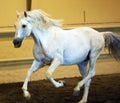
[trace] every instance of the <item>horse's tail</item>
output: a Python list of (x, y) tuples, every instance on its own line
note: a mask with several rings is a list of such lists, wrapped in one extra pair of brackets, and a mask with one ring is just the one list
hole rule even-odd
[(105, 41), (105, 48), (107, 48), (110, 55), (112, 55), (116, 60), (120, 61), (120, 36), (119, 36), (116, 34), (112, 32), (100, 32), (103, 34)]

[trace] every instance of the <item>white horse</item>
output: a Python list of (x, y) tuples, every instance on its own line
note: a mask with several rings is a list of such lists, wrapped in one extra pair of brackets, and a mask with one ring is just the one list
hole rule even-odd
[[(91, 79), (95, 74), (95, 66), (97, 58), (98, 58), (105, 46), (109, 48), (109, 53), (113, 55), (117, 60), (120, 60), (120, 38), (116, 35), (111, 32), (103, 32), (101, 33), (91, 28), (87, 27), (82, 27), (70, 30), (64, 30), (60, 27), (62, 23), (58, 20), (54, 20), (50, 18), (49, 17), (46, 13), (40, 10), (35, 10), (31, 11), (19, 13), (17, 15), (18, 18), (16, 24), (15, 22), (16, 33), (13, 42), (15, 47), (17, 48), (21, 46), (23, 40), (27, 37), (31, 35), (34, 40), (35, 44), (33, 51), (34, 56), (34, 60), (32, 65), (27, 74), (27, 76), (24, 82), (22, 89), (25, 97), (28, 99), (31, 97), (29, 92), (28, 91), (28, 82), (30, 79), (31, 75), (39, 69), (47, 64), (51, 64), (50, 65), (47, 71), (47, 77), (54, 86), (58, 88), (58, 87), (62, 87), (64, 86), (64, 82), (62, 81), (58, 82), (53, 79), (52, 77), (52, 73), (56, 70), (58, 66), (63, 65), (72, 65), (77, 64), (79, 68), (80, 72), (83, 77), (83, 78), (77, 85), (74, 89), (74, 95), (78, 95), (80, 91), (80, 89), (84, 84), (84, 93), (82, 98), (80, 102), (78, 103), (86, 103), (87, 101), (88, 95)], [(89, 61), (89, 69), (87, 69), (87, 65)]]

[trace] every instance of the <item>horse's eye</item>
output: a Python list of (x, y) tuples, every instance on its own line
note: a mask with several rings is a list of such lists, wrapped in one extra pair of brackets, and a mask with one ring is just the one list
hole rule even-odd
[(22, 28), (25, 28), (27, 26), (24, 24), (23, 23)]

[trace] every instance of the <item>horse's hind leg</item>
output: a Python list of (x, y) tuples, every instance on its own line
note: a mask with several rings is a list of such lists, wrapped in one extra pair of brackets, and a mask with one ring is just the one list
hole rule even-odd
[[(96, 61), (100, 54), (102, 49), (98, 49), (98, 50), (91, 51), (89, 58), (90, 63), (89, 64), (90, 68), (87, 74), (83, 79), (83, 81), (82, 79), (79, 83), (78, 81), (78, 84), (75, 88), (74, 90), (77, 91), (79, 91), (81, 87), (85, 84), (87, 85), (85, 86), (89, 89), (91, 79), (95, 74), (95, 67)], [(84, 101), (82, 100), (78, 103), (85, 103), (88, 101)], [(88, 94), (87, 92), (86, 94)]]
[[(78, 64), (79, 69), (82, 76), (84, 79), (86, 77), (88, 72), (87, 69), (88, 59), (84, 61), (83, 62)], [(89, 88), (91, 80), (90, 78), (85, 84), (84, 87), (84, 93), (82, 98), (81, 101), (82, 102), (84, 103), (87, 102), (88, 92), (89, 94)], [(74, 94), (76, 97), (79, 93), (80, 91), (80, 87), (78, 92), (78, 90), (74, 90)]]

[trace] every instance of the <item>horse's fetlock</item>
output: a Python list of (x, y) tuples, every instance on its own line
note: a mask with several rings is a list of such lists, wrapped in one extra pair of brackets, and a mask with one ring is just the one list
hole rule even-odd
[(22, 87), (21, 89), (24, 91), (27, 91), (27, 88)]

